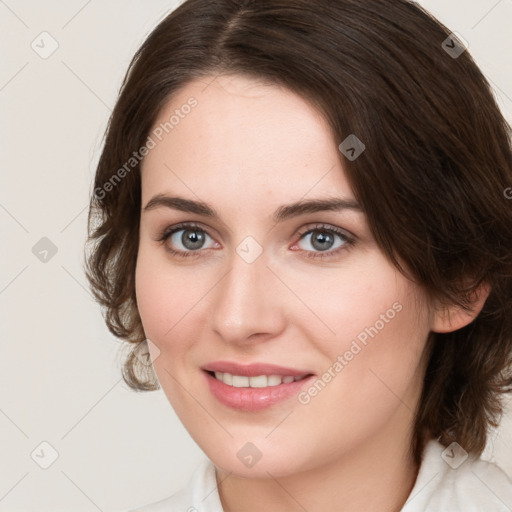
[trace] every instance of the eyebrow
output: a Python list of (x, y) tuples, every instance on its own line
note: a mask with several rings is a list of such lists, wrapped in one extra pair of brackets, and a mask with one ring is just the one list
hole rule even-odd
[[(274, 212), (272, 219), (275, 224), (291, 218), (305, 214), (326, 211), (342, 211), (347, 209), (362, 212), (362, 208), (357, 201), (351, 199), (335, 198), (301, 200), (285, 205), (281, 205)], [(220, 219), (219, 215), (214, 208), (204, 202), (184, 198), (176, 196), (168, 196), (164, 194), (157, 194), (149, 201), (143, 209), (143, 211), (149, 211), (161, 207), (165, 207), (189, 213), (194, 213), (203, 216), (215, 219)]]

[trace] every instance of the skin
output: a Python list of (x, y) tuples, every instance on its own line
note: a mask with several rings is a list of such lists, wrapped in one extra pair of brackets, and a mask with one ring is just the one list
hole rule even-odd
[[(140, 239), (136, 273), (136, 295), (143, 326), (151, 348), (154, 368), (166, 396), (192, 437), (216, 465), (220, 496), (225, 511), (321, 511), (400, 510), (412, 489), (418, 470), (409, 454), (414, 414), (421, 392), (425, 369), (424, 347), (430, 331), (446, 331), (461, 327), (473, 318), (465, 312), (440, 308), (428, 300), (422, 289), (399, 273), (377, 246), (363, 212), (351, 209), (304, 214), (276, 224), (270, 218), (278, 206), (302, 199), (341, 197), (356, 200), (345, 176), (338, 145), (324, 119), (310, 104), (290, 91), (238, 75), (223, 76), (190, 82), (160, 112), (155, 127), (166, 120), (192, 96), (199, 102), (147, 155), (142, 166), (142, 206), (159, 193), (208, 202), (220, 215), (220, 220), (163, 207), (141, 212)], [(347, 350), (355, 337), (378, 320), (395, 302), (403, 307), (306, 406), (294, 397), (257, 413), (236, 411), (219, 403), (210, 392), (200, 367), (211, 361), (264, 362), (302, 369), (320, 376)], [(194, 252), (180, 241), (183, 230), (164, 243), (156, 241), (161, 230), (182, 222), (195, 222), (206, 232), (204, 244), (192, 257), (180, 258), (169, 253), (166, 248)], [(323, 252), (314, 246), (314, 234), (299, 235), (319, 223), (351, 233), (355, 243), (351, 245), (334, 235), (333, 247)], [(250, 264), (235, 251), (248, 235), (254, 238), (264, 251)], [(236, 453), (249, 441), (261, 451), (261, 459), (250, 469), (240, 462)], [(321, 259), (306, 256), (330, 251), (331, 256)]]

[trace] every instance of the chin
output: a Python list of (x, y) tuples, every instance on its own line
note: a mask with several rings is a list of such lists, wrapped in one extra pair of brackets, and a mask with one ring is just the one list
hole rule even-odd
[(281, 435), (272, 440), (267, 436), (269, 431), (265, 429), (261, 434), (248, 436), (242, 432), (238, 436), (231, 430), (235, 437), (227, 439), (227, 433), (222, 441), (209, 438), (196, 439), (196, 441), (209, 458), (219, 469), (242, 478), (254, 478), (285, 477), (298, 472), (313, 469), (315, 465), (311, 458), (313, 454), (308, 458), (303, 449), (309, 445), (306, 441), (302, 442), (292, 438), (283, 431)]

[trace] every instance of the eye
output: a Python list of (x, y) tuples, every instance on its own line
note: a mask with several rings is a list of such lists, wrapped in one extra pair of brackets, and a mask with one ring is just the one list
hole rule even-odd
[[(178, 225), (167, 227), (158, 235), (157, 241), (165, 245), (165, 250), (174, 256), (181, 257), (189, 257), (200, 256), (203, 249), (218, 247), (220, 246), (215, 242), (209, 247), (205, 247), (205, 242), (209, 239), (213, 240), (204, 229), (197, 225), (192, 223), (183, 223)], [(313, 250), (303, 249), (307, 257), (312, 258), (324, 258), (336, 256), (340, 251), (347, 250), (355, 243), (355, 237), (341, 229), (331, 226), (320, 224), (299, 233), (300, 236), (299, 243), (309, 238), (309, 243), (313, 248)], [(297, 242), (293, 247), (298, 246)]]
[[(156, 240), (166, 245), (166, 250), (170, 253), (176, 256), (182, 257), (197, 256), (201, 249), (205, 249), (204, 245), (207, 238), (211, 238), (205, 230), (194, 224), (180, 224), (170, 228), (168, 227), (163, 230)], [(170, 240), (170, 244), (166, 243)], [(177, 249), (172, 248), (177, 247)]]
[(331, 257), (338, 254), (341, 251), (349, 249), (355, 242), (354, 237), (342, 230), (331, 226), (327, 226), (322, 224), (309, 229), (305, 232), (300, 233), (300, 242), (309, 238), (308, 244), (313, 247), (313, 251), (306, 249), (307, 257), (316, 258), (320, 258)]

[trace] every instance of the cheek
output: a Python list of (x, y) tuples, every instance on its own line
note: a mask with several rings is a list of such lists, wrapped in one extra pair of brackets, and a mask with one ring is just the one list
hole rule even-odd
[[(391, 435), (391, 431), (415, 420), (413, 412), (421, 391), (423, 374), (420, 364), (428, 329), (418, 321), (416, 304), (404, 301), (403, 307), (379, 332), (371, 331), (364, 344), (355, 337), (340, 338), (335, 347), (329, 350), (328, 361), (323, 374), (319, 375), (319, 380), (300, 397), (306, 422), (313, 418), (322, 418), (325, 425), (323, 435), (325, 439), (319, 448), (327, 459), (338, 452), (382, 435)], [(361, 330), (354, 326), (353, 332)]]
[(138, 309), (146, 336), (158, 346), (161, 352), (171, 352), (175, 355), (186, 350), (190, 339), (194, 337), (191, 331), (204, 324), (198, 320), (205, 306), (207, 293), (212, 284), (205, 274), (194, 271), (194, 266), (187, 267), (170, 264), (162, 250), (140, 246), (135, 274), (135, 285)]
[(297, 302), (296, 311), (304, 312), (304, 304), (309, 311), (295, 317), (299, 325), (306, 329), (308, 338), (313, 342), (323, 346), (322, 352), (334, 357), (341, 352), (349, 349), (352, 341), (357, 338), (362, 344), (383, 332), (389, 332), (393, 330), (392, 324), (397, 324), (408, 315), (403, 314), (404, 302), (409, 302), (414, 291), (408, 281), (391, 266), (378, 251), (374, 251), (353, 259), (348, 264), (338, 268), (318, 268), (301, 272), (293, 270), (294, 274), (284, 274), (284, 280), (293, 284), (294, 293), (300, 298), (303, 305)]
[(338, 323), (338, 328), (343, 331), (340, 337), (335, 356), (342, 354), (347, 363), (347, 379), (359, 379), (361, 394), (387, 397), (393, 400), (393, 391), (399, 394), (405, 392), (420, 361), (429, 331), (428, 312), (427, 306), (419, 289), (399, 274), (383, 272), (378, 280), (369, 281), (367, 289), (362, 296), (353, 296), (353, 303), (345, 307), (343, 315), (346, 320), (345, 324)]
[[(330, 359), (341, 361), (342, 368), (333, 384), (331, 399), (335, 397), (342, 409), (351, 411), (354, 422), (353, 427), (361, 429), (360, 433), (368, 435), (376, 426), (381, 425), (397, 410), (406, 416), (411, 416), (422, 385), (423, 373), (421, 366), (423, 352), (429, 331), (426, 310), (419, 309), (415, 299), (411, 299), (411, 294), (397, 294), (384, 302), (377, 301), (372, 316), (366, 315), (367, 323), (353, 326), (351, 336), (341, 339), (336, 351), (330, 352)], [(328, 405), (318, 403), (320, 409)], [(379, 318), (382, 310), (383, 316)]]
[(163, 302), (163, 288), (158, 279), (159, 271), (158, 266), (155, 266), (144, 250), (139, 249), (135, 274), (135, 287), (138, 311), (147, 337), (151, 339), (158, 339), (161, 337), (157, 333), (161, 332), (165, 323), (165, 319), (162, 313), (171, 305)]
[(329, 382), (324, 388), (319, 384), (320, 391), (314, 401), (319, 413), (335, 403), (336, 410), (352, 411), (354, 420), (361, 427), (360, 419), (367, 418), (367, 428), (380, 423), (371, 421), (369, 417), (383, 419), (404, 400), (406, 405), (413, 407), (413, 395), (421, 385), (421, 373), (418, 368), (429, 331), (429, 320), (427, 304), (420, 289), (383, 261), (377, 260), (360, 272), (355, 270), (346, 274), (347, 278), (338, 284), (325, 287), (323, 294), (331, 299), (320, 310), (321, 300), (317, 303), (319, 315), (337, 333), (316, 343), (326, 357), (325, 372), (320, 379)]
[(186, 297), (188, 288), (181, 283), (179, 272), (170, 273), (168, 264), (167, 267), (160, 257), (156, 256), (157, 251), (140, 246), (135, 274), (135, 285), (138, 309), (146, 335), (149, 339), (154, 339), (159, 346), (179, 317), (185, 313), (184, 306), (187, 302)]

